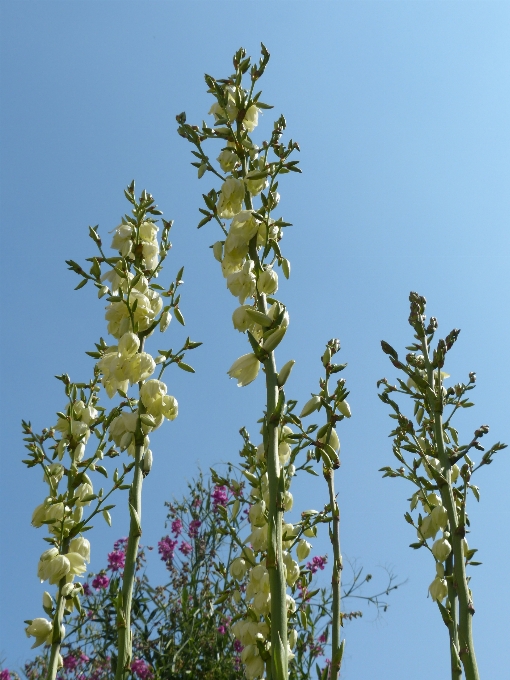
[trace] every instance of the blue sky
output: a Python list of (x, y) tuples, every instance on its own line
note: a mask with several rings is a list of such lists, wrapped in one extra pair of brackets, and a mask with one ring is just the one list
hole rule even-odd
[[(36, 580), (36, 562), (44, 547), (40, 533), (30, 527), (31, 512), (44, 493), (39, 474), (22, 467), (21, 418), (30, 419), (36, 428), (52, 425), (64, 401), (54, 374), (67, 372), (76, 380), (88, 378), (92, 363), (84, 354), (104, 332), (103, 305), (88, 287), (74, 293), (76, 282), (63, 260), (81, 260), (93, 254), (86, 227), (98, 223), (104, 239), (126, 209), (122, 191), (132, 178), (153, 194), (167, 218), (176, 219), (166, 280), (184, 263), (183, 307), (187, 329), (171, 326), (168, 335), (175, 344), (187, 334), (205, 344), (192, 356), (197, 375), (168, 374), (169, 389), (179, 400), (180, 416), (155, 437), (155, 473), (148, 478), (144, 504), (145, 544), (154, 544), (164, 532), (164, 501), (181, 493), (198, 468), (236, 458), (242, 424), (253, 433), (263, 405), (262, 380), (240, 391), (225, 375), (232, 361), (247, 351), (245, 339), (231, 328), (230, 316), (235, 306), (208, 248), (219, 236), (210, 226), (196, 231), (202, 192), (213, 186), (207, 177), (198, 182), (188, 146), (175, 132), (175, 114), (185, 110), (190, 121), (201, 123), (211, 105), (202, 78), (205, 71), (219, 78), (230, 74), (232, 53), (241, 45), (256, 56), (262, 40), (273, 55), (262, 83), (264, 99), (276, 108), (263, 114), (258, 140), (281, 111), (287, 118), (289, 135), (300, 143), (302, 175), (286, 176), (280, 185), (282, 217), (293, 224), (281, 245), (292, 264), (292, 278), (279, 289), (291, 316), (290, 330), (277, 354), (280, 365), (292, 357), (297, 362), (289, 383), (289, 395), (302, 401), (316, 388), (322, 344), (331, 337), (341, 338), (353, 418), (341, 427), (342, 465), (338, 480), (344, 554), (377, 574), (390, 565), (406, 584), (392, 597), (390, 610), (380, 619), (370, 615), (346, 627), (345, 679), (354, 680), (371, 677), (420, 680), (449, 673), (446, 631), (426, 593), (434, 568), (425, 554), (408, 549), (415, 536), (403, 519), (411, 489), (398, 481), (382, 480), (378, 468), (392, 463), (387, 412), (376, 396), (375, 381), (395, 375), (378, 345), (383, 338), (400, 350), (410, 341), (407, 296), (412, 289), (425, 295), (444, 335), (454, 326), (463, 330), (446, 368), (456, 382), (477, 371), (476, 406), (457, 421), (466, 441), (481, 423), (491, 424), (490, 441), (508, 440), (508, 350), (510, 119), (510, 6), (502, 2), (237, 2), (3, 2), (1, 7), (1, 112), (2, 308), (2, 627), (0, 657), (13, 669), (30, 654), (22, 620), (40, 615), (42, 587)], [(506, 662), (509, 545), (507, 537), (510, 460), (505, 451), (493, 465), (480, 471), (481, 504), (471, 509), (470, 547), (477, 547), (483, 566), (471, 570), (476, 612), (474, 626), (481, 677), (504, 677)], [(114, 529), (99, 526), (93, 535), (93, 569), (100, 569), (111, 542), (127, 532), (125, 512), (114, 513)], [(294, 504), (301, 509), (321, 503), (324, 488), (297, 481)], [(328, 550), (325, 534), (316, 543), (317, 553)]]

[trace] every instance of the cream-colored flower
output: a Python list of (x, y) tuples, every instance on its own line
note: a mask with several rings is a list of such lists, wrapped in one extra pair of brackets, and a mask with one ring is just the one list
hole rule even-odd
[(149, 243), (157, 243), (157, 234), (159, 229), (154, 223), (150, 222), (145, 222), (141, 224), (139, 231), (139, 236), (142, 241)]
[(246, 311), (254, 308), (248, 305), (243, 305), (235, 309), (232, 315), (233, 324), (235, 329), (241, 332), (244, 332), (252, 329), (255, 323), (250, 317)]
[(266, 518), (265, 516), (266, 506), (265, 502), (262, 500), (249, 507), (249, 519), (252, 527), (263, 527), (266, 523)]
[(143, 352), (135, 354), (129, 361), (127, 376), (132, 385), (148, 378), (154, 373), (156, 366), (154, 359), (150, 354)]
[(167, 387), (165, 383), (159, 380), (154, 379), (150, 379), (143, 384), (140, 390), (140, 398), (144, 406), (148, 409), (152, 406), (154, 402), (162, 398), (167, 392)]
[(242, 123), (243, 127), (249, 132), (252, 132), (258, 124), (258, 118), (259, 110), (253, 103), (247, 110)]
[(433, 544), (432, 548), (432, 552), (434, 556), (439, 562), (443, 562), (447, 559), (450, 554), (452, 549), (450, 544), (448, 540), (444, 537), (439, 539)]
[(115, 230), (111, 246), (114, 250), (118, 250), (123, 257), (127, 257), (132, 253), (132, 249), (134, 234), (134, 229), (132, 225), (128, 224), (120, 224)]
[(225, 148), (227, 149), (223, 149), (217, 159), (220, 166), (224, 172), (231, 172), (239, 161), (237, 154), (230, 148)]
[(121, 358), (130, 358), (135, 355), (138, 350), (140, 345), (140, 341), (137, 335), (132, 332), (128, 332), (123, 334), (119, 340), (118, 347), (118, 353)]
[[(243, 210), (235, 215), (232, 220), (229, 232), (225, 244), (225, 253), (229, 254), (239, 248), (244, 248), (248, 245), (250, 240), (257, 234), (259, 226), (257, 221), (253, 215), (253, 211), (249, 210)], [(238, 254), (247, 254), (242, 251)]]
[(254, 263), (250, 260), (247, 260), (240, 271), (230, 274), (227, 279), (227, 286), (231, 293), (236, 297), (238, 297), (240, 304), (244, 304), (245, 300), (250, 297), (255, 293), (256, 283), (256, 279), (253, 270)]
[(228, 177), (223, 184), (220, 193), (217, 205), (218, 216), (229, 219), (241, 211), (245, 193), (245, 187), (243, 181), (232, 177)]
[(260, 175), (260, 171), (258, 168), (247, 173), (244, 181), (248, 190), (252, 196), (257, 195), (268, 186), (268, 182), (267, 175), (253, 179), (253, 176)]
[(260, 294), (265, 293), (263, 294), (271, 295), (278, 290), (278, 276), (276, 272), (271, 268), (267, 268), (259, 274), (257, 282), (257, 288)]
[(309, 556), (312, 546), (310, 543), (303, 539), (301, 539), (298, 544), (296, 551), (297, 556), (299, 561), (303, 561)]
[(232, 378), (237, 379), (239, 388), (240, 387), (247, 385), (256, 379), (260, 368), (260, 363), (256, 356), (250, 353), (242, 356), (236, 360), (228, 371), (228, 375)]
[(35, 618), (25, 629), (27, 637), (35, 637), (35, 641), (31, 648), (37, 647), (45, 643), (50, 643), (52, 638), (53, 628), (53, 623), (44, 618)]
[(238, 557), (231, 562), (230, 569), (230, 573), (232, 577), (239, 581), (243, 579), (246, 573), (248, 566), (246, 562), (242, 557)]
[(83, 557), (85, 561), (90, 562), (90, 543), (87, 538), (81, 537), (77, 537), (71, 540), (69, 548), (70, 552), (79, 553)]
[(447, 584), (446, 579), (442, 578), (438, 576), (432, 582), (429, 587), (429, 592), (433, 601), (442, 602), (448, 593), (448, 588)]

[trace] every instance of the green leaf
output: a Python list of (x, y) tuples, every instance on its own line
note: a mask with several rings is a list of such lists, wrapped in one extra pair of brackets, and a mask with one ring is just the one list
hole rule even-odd
[(185, 324), (184, 318), (179, 308), (177, 307), (175, 307), (173, 308), (175, 317), (180, 324), (184, 326)]
[(195, 373), (195, 371), (192, 367), (187, 364), (183, 362), (178, 362), (177, 365), (183, 370), (191, 373)]
[(88, 280), (88, 279), (84, 278), (74, 289), (75, 290), (77, 290), (83, 287), (87, 284)]

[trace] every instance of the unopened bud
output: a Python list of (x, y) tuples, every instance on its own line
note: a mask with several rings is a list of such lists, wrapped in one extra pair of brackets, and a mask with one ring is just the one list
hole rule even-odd
[(212, 247), (214, 258), (219, 262), (221, 262), (223, 258), (223, 243), (220, 241), (216, 241)]
[(314, 395), (304, 406), (301, 412), (300, 417), (302, 418), (307, 416), (319, 409), (321, 405), (321, 401), (320, 397)]
[(164, 332), (168, 327), (171, 321), (172, 317), (169, 310), (165, 310), (162, 314), (160, 320), (160, 332)]
[(285, 384), (288, 378), (295, 363), (295, 360), (290, 360), (282, 367), (278, 375), (278, 386), (282, 388)]
[(147, 449), (144, 455), (142, 469), (143, 473), (147, 474), (151, 471), (153, 459), (152, 451), (149, 449)]
[(337, 407), (340, 413), (345, 417), (350, 418), (351, 416), (351, 412), (349, 404), (345, 400), (338, 403)]

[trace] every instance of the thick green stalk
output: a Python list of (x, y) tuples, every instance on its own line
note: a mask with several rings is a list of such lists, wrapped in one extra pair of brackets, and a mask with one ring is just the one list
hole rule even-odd
[[(287, 625), (286, 578), (283, 570), (282, 527), (284, 511), (280, 488), (280, 469), (278, 453), (278, 422), (273, 422), (272, 417), (278, 402), (278, 378), (274, 352), (270, 352), (264, 363), (266, 379), (266, 399), (267, 429), (266, 433), (268, 485), (269, 491), (268, 526), (268, 546), (266, 564), (268, 570), (271, 598), (271, 680), (288, 680), (288, 659), (287, 648), (288, 640)], [(256, 268), (260, 268), (255, 236), (249, 244), (249, 254)], [(257, 293), (256, 300), (259, 311), (267, 313), (266, 295)], [(248, 211), (253, 208), (250, 192), (246, 191), (245, 204)], [(243, 176), (247, 174), (247, 161), (245, 157), (243, 164)]]
[(129, 676), (132, 653), (131, 608), (138, 550), (141, 533), (141, 498), (143, 477), (142, 470), (143, 440), (142, 432), (142, 443), (135, 442), (135, 463), (133, 480), (129, 492), (130, 518), (130, 527), (125, 559), (122, 587), (122, 598), (117, 616), (118, 636), (118, 654), (115, 680), (122, 680)]
[(453, 583), (453, 555), (451, 552), (445, 563), (445, 577), (447, 577), (448, 592), (447, 607), (451, 620), (448, 625), (450, 636), (450, 644), (451, 674), (452, 680), (459, 680), (462, 675), (462, 669), (458, 653), (459, 648), (458, 627), (458, 601), (456, 589)]
[(62, 594), (62, 589), (66, 583), (66, 577), (63, 577), (59, 583), (55, 615), (53, 619), (53, 633), (52, 640), (49, 663), (48, 664), (47, 680), (55, 680), (57, 674), (61, 645), (62, 641), (61, 636), (61, 628), (63, 621), (65, 603), (65, 599)]
[[(62, 641), (61, 631), (63, 622), (65, 603), (65, 599), (62, 594), (62, 590), (67, 582), (65, 575), (59, 582), (55, 613), (53, 620), (53, 631), (48, 670), (46, 680), (55, 680), (58, 669), (59, 658)], [(67, 488), (69, 494), (72, 495), (73, 486), (72, 485), (74, 476), (73, 472), (76, 473), (76, 467), (74, 461), (71, 470), (71, 474), (69, 474)], [(69, 550), (70, 538), (62, 538), (61, 554), (66, 554)]]
[(337, 680), (339, 677), (345, 641), (340, 642), (341, 630), (341, 577), (343, 566), (342, 557), (340, 547), (340, 511), (335, 497), (334, 480), (334, 471), (331, 467), (324, 470), (324, 476), (328, 485), (330, 504), (332, 515), (332, 527), (330, 530), (330, 538), (333, 548), (333, 553), (332, 594), (333, 601), (332, 612), (332, 658), (330, 670), (330, 680)]
[(271, 414), (275, 411), (278, 398), (277, 375), (273, 351), (264, 363), (266, 374), (267, 406), (267, 464), (269, 495), (268, 532), (268, 547), (266, 563), (269, 575), (271, 598), (271, 640), (272, 662), (272, 677), (276, 680), (287, 680), (288, 674), (287, 645), (287, 617), (286, 594), (286, 581), (283, 569), (282, 536), (283, 507), (279, 483), (280, 474), (278, 452), (278, 423), (271, 423)]
[[(135, 435), (135, 457), (134, 474), (129, 493), (130, 528), (126, 551), (121, 594), (122, 598), (118, 606), (117, 618), (118, 636), (118, 653), (115, 680), (123, 680), (129, 676), (132, 653), (131, 608), (138, 550), (141, 534), (142, 488), (143, 480), (142, 463), (144, 448), (144, 434), (142, 430), (140, 418), (138, 420)], [(142, 402), (139, 401), (138, 412), (140, 417), (145, 411)], [(143, 338), (138, 351), (143, 352)]]
[[(472, 618), (474, 611), (466, 576), (463, 546), (463, 539), (465, 535), (465, 527), (459, 523), (455, 501), (453, 496), (451, 480), (451, 463), (445, 450), (443, 429), (441, 383), (438, 375), (438, 384), (433, 405), (434, 433), (438, 456), (442, 466), (445, 470), (446, 483), (440, 487), (442, 502), (447, 512), (450, 529), (453, 555), (453, 586), (456, 591), (458, 599), (458, 653), (463, 665), (466, 680), (479, 680), (479, 675), (474, 648), (474, 644), (472, 632)], [(430, 361), (426, 337), (424, 336), (422, 341), (429, 383), (434, 390), (434, 378), (433, 371)]]

